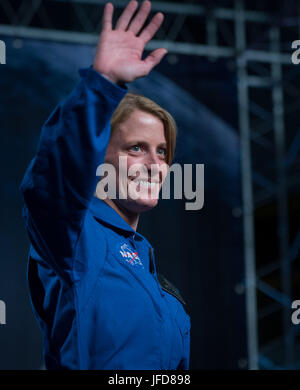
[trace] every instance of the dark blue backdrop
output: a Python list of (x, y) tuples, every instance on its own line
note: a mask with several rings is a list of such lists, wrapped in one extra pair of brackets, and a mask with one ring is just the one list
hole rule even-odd
[[(236, 287), (244, 278), (241, 203), (240, 163), (239, 140), (236, 130), (227, 123), (235, 124), (236, 114), (235, 77), (224, 70), (223, 64), (216, 62), (212, 64), (199, 58), (177, 57), (177, 64), (166, 59), (146, 78), (141, 79), (130, 85), (130, 89), (148, 96), (168, 110), (175, 117), (179, 130), (178, 143), (174, 162), (200, 164), (205, 164), (205, 192), (204, 207), (198, 211), (186, 211), (184, 207), (185, 200), (161, 200), (157, 208), (145, 214), (141, 219), (139, 230), (156, 248), (158, 270), (179, 288), (188, 304), (192, 319), (191, 344), (191, 369), (229, 369), (242, 367), (239, 362), (247, 356), (246, 337), (245, 295), (236, 293)], [(77, 45), (7, 39), (2, 37), (7, 46), (7, 65), (0, 65), (1, 171), (1, 213), (0, 242), (1, 246), (0, 297), (6, 304), (7, 324), (0, 326), (0, 369), (39, 369), (42, 365), (42, 348), (40, 331), (32, 313), (28, 296), (26, 277), (28, 241), (21, 216), (22, 201), (18, 188), (26, 167), (36, 150), (41, 126), (57, 103), (68, 94), (79, 79), (78, 68), (90, 66), (93, 59), (94, 49)], [(220, 115), (222, 119), (204, 105), (203, 101)]]

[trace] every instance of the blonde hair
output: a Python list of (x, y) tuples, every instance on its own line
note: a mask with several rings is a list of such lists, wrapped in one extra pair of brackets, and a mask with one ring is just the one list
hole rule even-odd
[(175, 121), (171, 115), (167, 111), (151, 100), (142, 95), (137, 94), (128, 92), (125, 96), (121, 101), (114, 113), (111, 120), (111, 131), (112, 133), (117, 130), (118, 126), (127, 119), (132, 112), (137, 109), (151, 114), (155, 116), (163, 122), (165, 132), (165, 136), (167, 145), (166, 160), (167, 164), (170, 166), (174, 156), (176, 141), (177, 129)]

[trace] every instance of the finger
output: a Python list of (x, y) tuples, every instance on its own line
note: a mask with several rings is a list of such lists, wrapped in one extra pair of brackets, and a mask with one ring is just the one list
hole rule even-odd
[(161, 13), (157, 13), (151, 20), (149, 23), (143, 30), (139, 36), (139, 37), (143, 39), (145, 43), (148, 43), (153, 37), (160, 27), (164, 19), (164, 15)]
[(113, 11), (114, 7), (112, 3), (107, 3), (105, 6), (103, 14), (102, 23), (102, 31), (108, 31), (112, 30), (112, 25)]
[(150, 12), (151, 8), (151, 2), (146, 0), (146, 1), (143, 2), (138, 12), (132, 21), (128, 29), (128, 31), (132, 31), (135, 35), (138, 34), (138, 33), (143, 26)]
[(147, 74), (158, 64), (167, 53), (168, 51), (164, 48), (159, 48), (150, 53), (144, 60), (143, 62), (147, 70)]
[(117, 22), (116, 27), (117, 30), (126, 30), (132, 17), (138, 6), (138, 2), (136, 1), (130, 1), (122, 13)]

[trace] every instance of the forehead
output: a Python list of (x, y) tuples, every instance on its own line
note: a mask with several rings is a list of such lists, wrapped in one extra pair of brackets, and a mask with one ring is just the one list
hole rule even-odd
[(154, 115), (150, 113), (139, 110), (134, 110), (118, 127), (116, 136), (125, 141), (136, 140), (155, 141), (159, 143), (166, 143), (165, 135), (164, 124), (159, 118)]

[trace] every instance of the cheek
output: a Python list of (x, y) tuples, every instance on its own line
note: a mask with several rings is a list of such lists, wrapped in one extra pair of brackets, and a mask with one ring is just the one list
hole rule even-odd
[(163, 162), (160, 166), (160, 170), (162, 178), (162, 181), (164, 181), (168, 173), (169, 167), (169, 165), (165, 162)]
[(134, 177), (142, 175), (143, 177), (148, 176), (148, 171), (145, 163), (143, 159), (143, 157), (139, 157), (129, 156), (127, 158), (127, 162), (128, 176), (132, 176)]
[(114, 167), (117, 176), (119, 173), (119, 168), (120, 162), (119, 157), (122, 156), (122, 153), (120, 153), (119, 149), (115, 147), (112, 144), (110, 147), (110, 144), (105, 155), (104, 162), (105, 164), (109, 164)]
[(118, 155), (114, 149), (112, 147), (108, 146), (104, 160), (104, 163), (113, 165), (113, 166), (117, 168), (118, 166)]
[(136, 164), (141, 164), (141, 159), (133, 156), (127, 156), (127, 165), (128, 169), (132, 166)]

